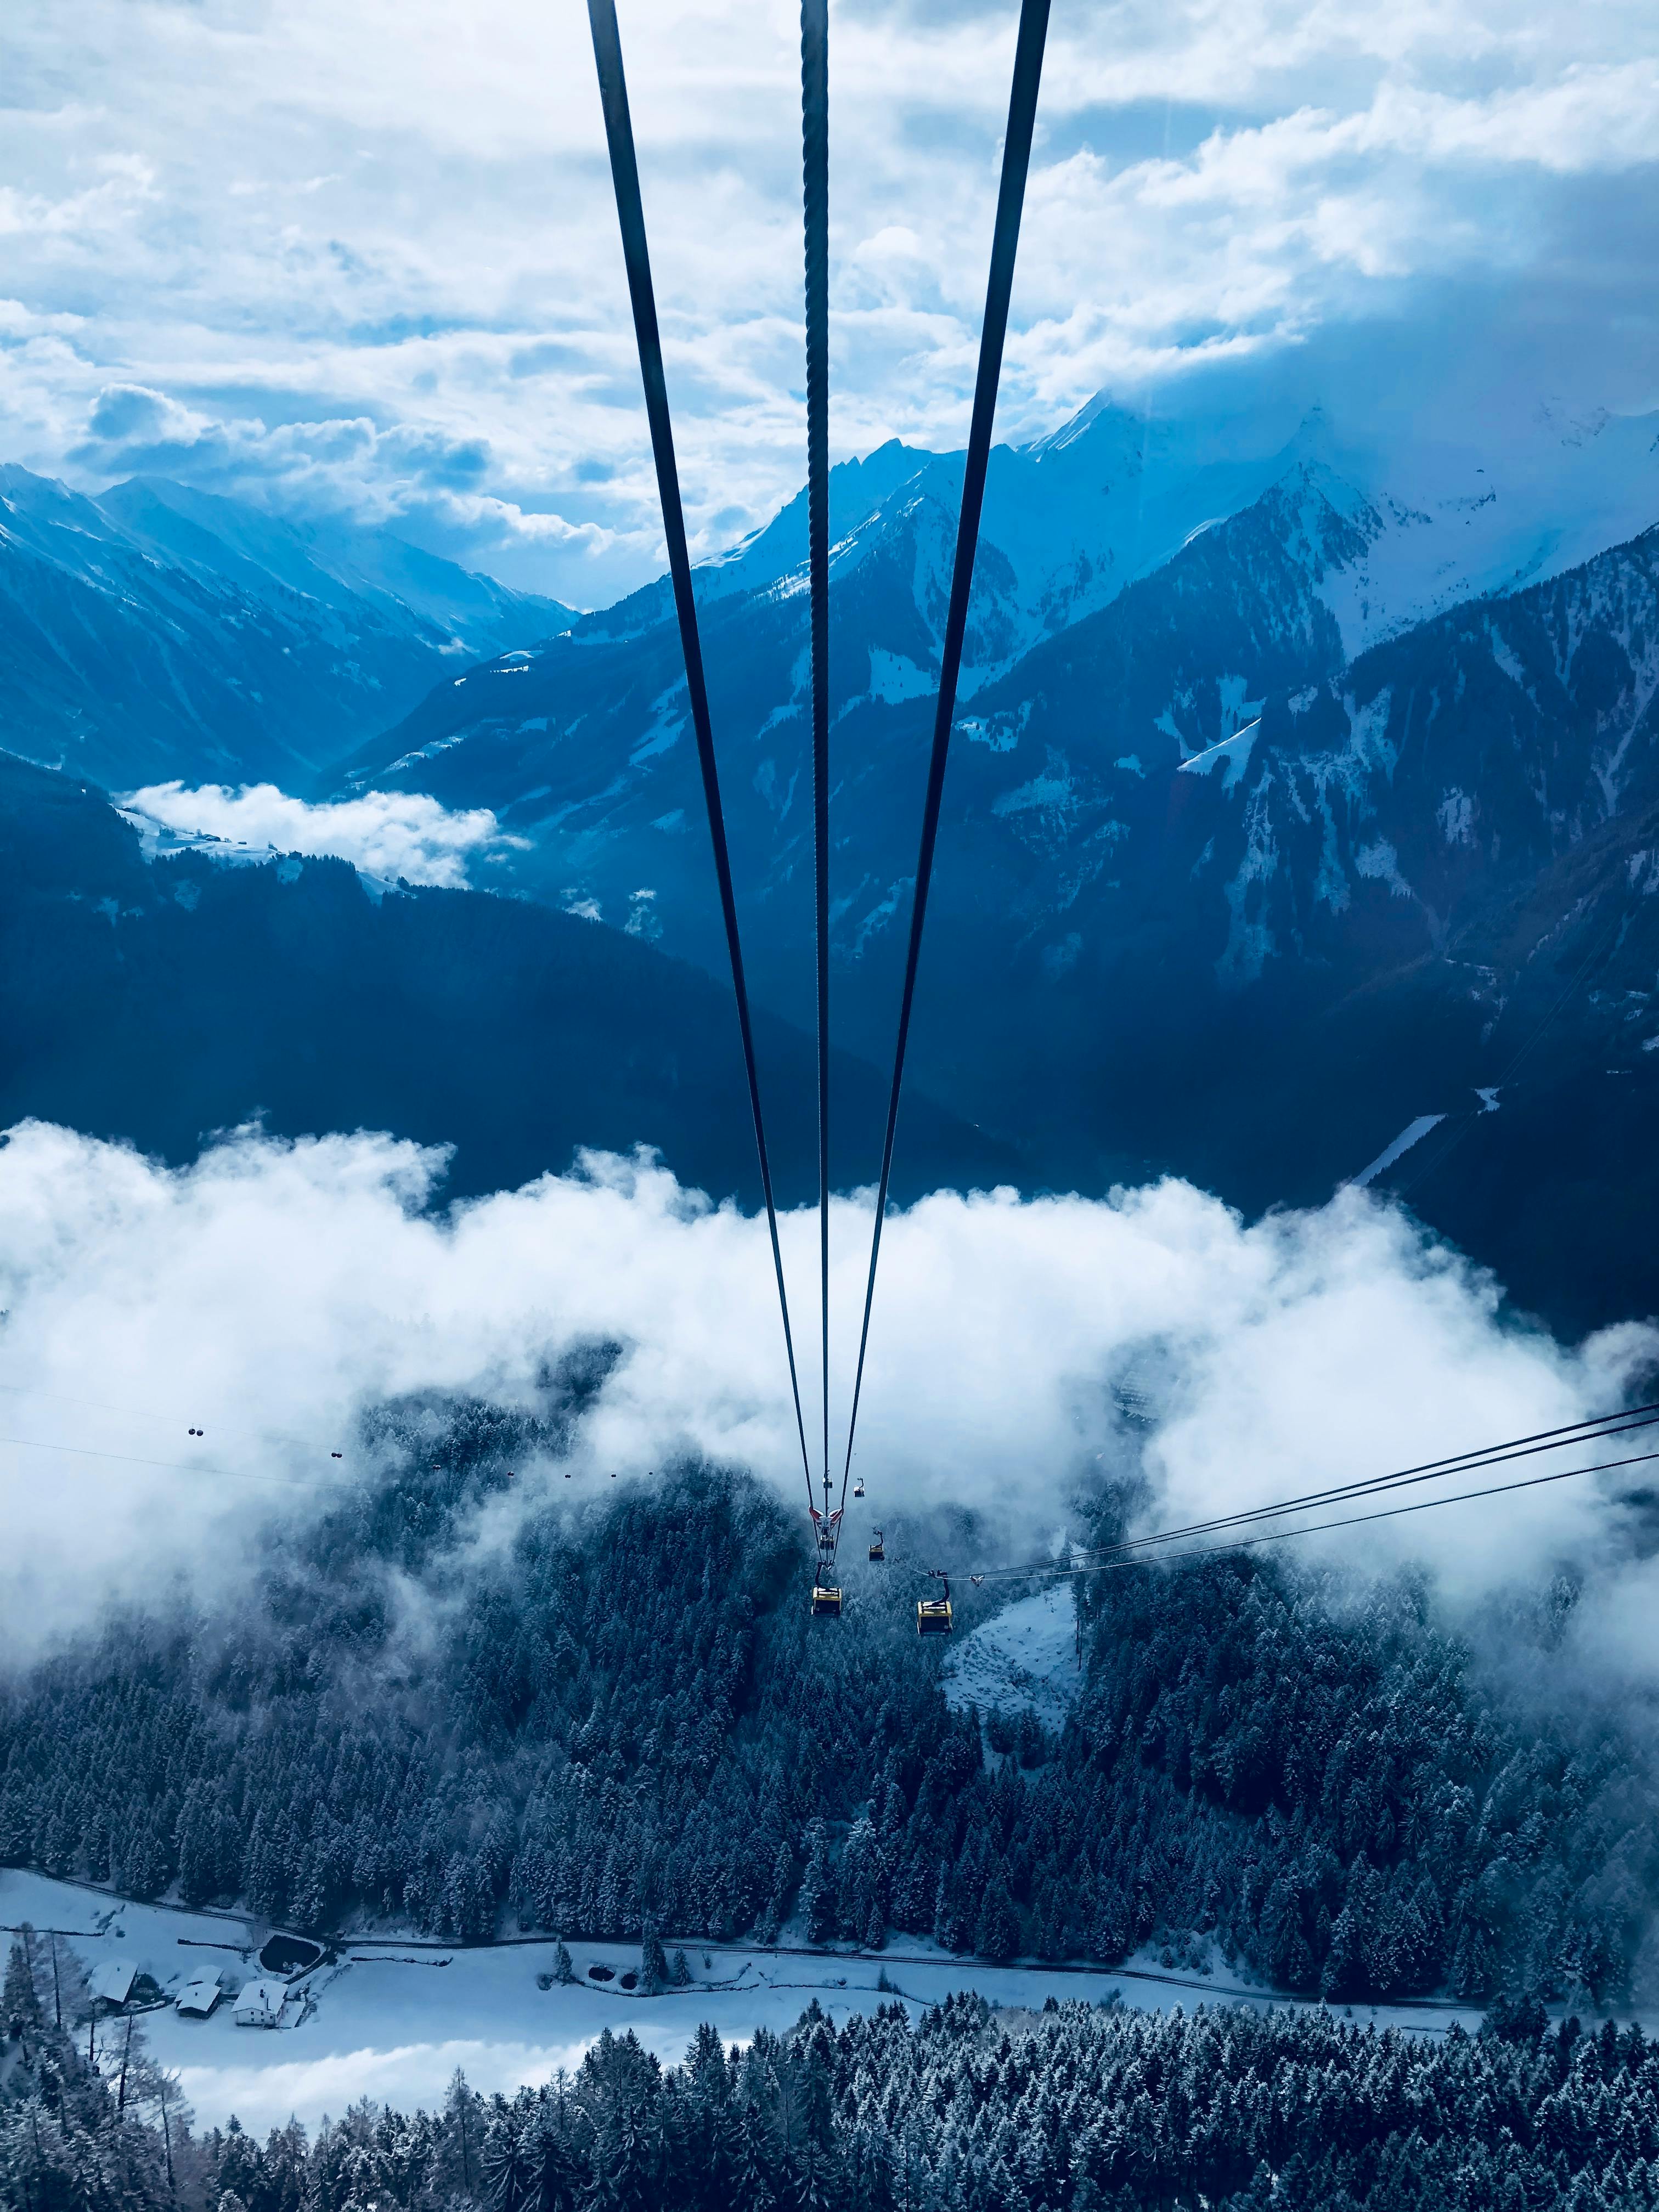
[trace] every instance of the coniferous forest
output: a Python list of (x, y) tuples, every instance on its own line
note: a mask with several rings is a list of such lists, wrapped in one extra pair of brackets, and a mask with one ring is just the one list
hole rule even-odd
[[(535, 1419), (482, 1404), (404, 1403), (382, 1411), (364, 1447), (387, 1472), (312, 1522), (271, 1528), (252, 1589), (186, 1613), (115, 1618), (10, 1682), (0, 1700), (0, 1862), (106, 1882), (129, 1897), (242, 1903), (269, 1920), (322, 1933), (385, 1917), (450, 1939), (481, 1941), (509, 1926), (588, 1937), (778, 1936), (868, 1946), (920, 1935), (980, 1957), (1118, 1961), (1147, 1944), (1169, 1964), (1240, 1963), (1279, 1988), (1344, 2000), (1449, 1991), (1463, 2000), (1627, 2004), (1644, 1976), (1647, 1902), (1659, 1872), (1659, 1791), (1639, 1743), (1582, 1699), (1543, 1703), (1516, 1662), (1530, 1656), (1544, 1675), (1576, 1602), (1570, 1582), (1512, 1602), (1486, 1638), (1443, 1620), (1428, 1584), (1408, 1577), (1361, 1586), (1255, 1557), (1098, 1576), (1081, 1589), (1083, 1667), (1075, 1711), (1058, 1736), (1025, 1714), (950, 1710), (938, 1650), (913, 1632), (921, 1539), (890, 1530), (890, 1567), (864, 1576), (841, 1623), (809, 1620), (798, 1534), (772, 1493), (749, 1479), (699, 1468), (586, 1501), (556, 1479), (574, 1421), (608, 1366), (601, 1350), (551, 1376)], [(509, 1476), (537, 1450), (555, 1468), (550, 1504), (522, 1501)], [(957, 1622), (969, 1630), (990, 1600), (963, 1587)], [(1501, 1639), (1509, 1671), (1481, 1655)]]
[(848, 2212), (1127, 2212), (1143, 2207), (1314, 2212), (1522, 2212), (1558, 2204), (1578, 2212), (1644, 2212), (1659, 2199), (1659, 2050), (1636, 2027), (1588, 2032), (1516, 2008), (1496, 2030), (1432, 2039), (1354, 2027), (1328, 2014), (1215, 2010), (1160, 2016), (1049, 2000), (1042, 2013), (998, 2011), (966, 1995), (912, 2021), (897, 2002), (837, 2030), (814, 2005), (784, 2037), (762, 2028), (743, 2050), (701, 2028), (681, 2066), (666, 2069), (631, 2034), (604, 2033), (572, 2077), (484, 2100), (456, 2076), (441, 2112), (409, 2115), (364, 2103), (308, 2136), (296, 2121), (258, 2142), (234, 2124), (197, 2136), (174, 2084), (128, 2050), (97, 2067), (52, 2020), (52, 1992), (16, 1943), (6, 1978), (6, 2010), (21, 2032), (0, 2074), (0, 2204), (19, 2212), (370, 2212), (370, 2208), (490, 2212), (727, 2212), (840, 2206)]

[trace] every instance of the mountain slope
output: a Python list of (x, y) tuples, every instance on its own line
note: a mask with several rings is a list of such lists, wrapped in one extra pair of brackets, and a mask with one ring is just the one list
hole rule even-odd
[[(1651, 419), (1575, 421), (1550, 408), (1459, 449), (1397, 431), (1345, 441), (1315, 410), (1286, 441), (1268, 419), (1217, 425), (1142, 421), (1101, 399), (1049, 440), (994, 452), (969, 626), (960, 731), (989, 761), (959, 744), (949, 804), (961, 826), (982, 805), (1016, 837), (989, 828), (1018, 883), (1022, 934), (1070, 912), (1077, 890), (1043, 889), (1015, 844), (1078, 862), (1066, 816), (1103, 838), (1082, 860), (1082, 881), (1117, 876), (1118, 846), (1135, 810), (1125, 778), (1230, 735), (1273, 688), (1322, 681), (1375, 640), (1403, 633), (1473, 593), (1510, 589), (1628, 536), (1659, 518), (1659, 454)], [(518, 879), (536, 895), (590, 902), (620, 919), (643, 888), (668, 944), (713, 965), (720, 949), (705, 925), (700, 860), (681, 835), (697, 811), (678, 641), (661, 584), (581, 622), (532, 656), (467, 672), (437, 688), (406, 720), (358, 750), (332, 786), (428, 791), (455, 806), (489, 805), (532, 842)], [(833, 472), (831, 663), (838, 952), (852, 970), (883, 939), (902, 899), (949, 580), (961, 460), (891, 446)], [(765, 933), (791, 945), (786, 972), (761, 981), (792, 1003), (800, 984), (794, 947), (808, 909), (799, 899), (806, 720), (805, 605), (798, 501), (732, 556), (696, 572), (728, 810)], [(862, 1042), (861, 986), (854, 971), (848, 1008)], [(1079, 931), (1069, 919), (1049, 949), (1064, 961)], [(1269, 640), (1304, 641), (1290, 659)]]
[(119, 789), (161, 780), (274, 781), (295, 792), (307, 788), (319, 764), (411, 705), (457, 660), (537, 640), (569, 622), (569, 610), (507, 591), (377, 532), (291, 526), (232, 502), (152, 480), (133, 482), (94, 501), (13, 465), (0, 469), (0, 737), (13, 750)]
[[(629, 936), (526, 902), (467, 892), (380, 889), (339, 861), (293, 859), (229, 869), (193, 853), (144, 864), (137, 836), (95, 791), (7, 756), (0, 761), (0, 1125), (32, 1115), (131, 1141), (174, 1161), (193, 1158), (205, 1134), (259, 1113), (282, 1135), (367, 1127), (456, 1147), (449, 1188), (462, 1194), (511, 1186), (568, 1165), (576, 1147), (658, 1146), (686, 1182), (758, 1202), (752, 1136), (728, 990)], [(780, 1188), (792, 1200), (814, 1188), (813, 1045), (801, 1032), (766, 1017), (757, 1023)], [(1004, 1150), (920, 1097), (907, 1187), (1004, 1180), (1011, 1162)], [(844, 1115), (874, 1123), (883, 1094), (877, 1070), (838, 1054), (833, 1080)]]
[[(1654, 1073), (1628, 1030), (1659, 981), (1636, 881), (1650, 870), (1620, 831), (1659, 799), (1659, 532), (1546, 582), (1443, 613), (1346, 659), (1341, 600), (1380, 544), (1376, 514), (1320, 460), (1303, 460), (1258, 499), (982, 686), (957, 722), (912, 1063), (928, 1090), (1024, 1147), (1028, 1177), (1088, 1185), (1173, 1169), (1249, 1207), (1318, 1200), (1423, 1115), (1474, 1116), (1456, 1158), (1485, 1161), (1490, 1195), (1474, 1206), (1446, 1176), (1411, 1194), (1431, 1218), (1506, 1271), (1522, 1301), (1575, 1328), (1645, 1304), (1633, 1232), (1650, 1200), (1603, 1070), (1642, 1097)], [(535, 843), (521, 881), (661, 931), (663, 942), (712, 965), (719, 957), (674, 632), (597, 617), (533, 656), (468, 672), (380, 745), (401, 749), (374, 781), (495, 810)], [(926, 684), (947, 510), (912, 483), (843, 544), (833, 607), (835, 1016), (838, 1036), (875, 1059), (888, 1049), (931, 714)], [(757, 988), (775, 1006), (811, 1005), (802, 600), (790, 584), (715, 599), (705, 616), (724, 781)], [(1476, 1094), (1503, 1082), (1557, 971), (1552, 939), (1609, 901), (1636, 908), (1618, 1012), (1557, 1025), (1500, 1125)], [(1580, 1119), (1590, 1161), (1603, 1140), (1627, 1161), (1628, 1204), (1593, 1210), (1558, 1276), (1512, 1233), (1522, 1198), (1576, 1218), (1560, 1132)], [(998, 619), (994, 561), (980, 630)], [(1420, 1178), (1430, 1152), (1412, 1153), (1401, 1174)]]

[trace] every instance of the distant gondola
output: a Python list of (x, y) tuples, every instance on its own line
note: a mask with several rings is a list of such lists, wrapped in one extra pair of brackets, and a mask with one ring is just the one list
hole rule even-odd
[(879, 1528), (873, 1532), (868, 1552), (870, 1562), (881, 1562), (884, 1560), (884, 1548), (883, 1533)]
[(842, 1592), (839, 1587), (826, 1587), (816, 1583), (812, 1588), (811, 1610), (814, 1617), (840, 1617), (842, 1610)]

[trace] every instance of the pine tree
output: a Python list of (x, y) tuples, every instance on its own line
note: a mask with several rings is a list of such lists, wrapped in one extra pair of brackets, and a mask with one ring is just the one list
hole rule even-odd
[(650, 1993), (658, 1993), (669, 1985), (671, 1978), (669, 1965), (664, 1948), (654, 1927), (647, 1923), (642, 1936), (641, 1976), (642, 1986)]
[(9, 2032), (21, 2035), (40, 2025), (42, 2011), (27, 1947), (33, 1940), (33, 1931), (27, 1923), (10, 1944), (0, 2005)]
[(805, 1920), (807, 1942), (818, 1946), (830, 1941), (836, 1926), (835, 1890), (830, 1870), (828, 1833), (823, 1819), (815, 1819), (808, 1826), (806, 1837), (806, 1867), (801, 1881), (799, 1903)]

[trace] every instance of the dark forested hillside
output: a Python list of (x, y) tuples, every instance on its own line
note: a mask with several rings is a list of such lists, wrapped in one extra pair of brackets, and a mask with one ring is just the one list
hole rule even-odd
[[(194, 1158), (205, 1136), (258, 1115), (279, 1135), (368, 1127), (454, 1147), (451, 1192), (487, 1192), (568, 1168), (575, 1147), (658, 1146), (684, 1182), (759, 1203), (753, 1140), (729, 989), (629, 935), (528, 902), (472, 892), (371, 885), (343, 861), (292, 859), (236, 868), (191, 852), (144, 864), (137, 835), (96, 789), (0, 754), (0, 1127), (27, 1115), (131, 1141), (175, 1162)], [(781, 1185), (788, 1198), (813, 1188), (813, 1046), (800, 1031), (764, 1016), (757, 1023)], [(916, 1097), (902, 1178), (912, 1194), (939, 1182), (980, 1185), (1005, 1179), (1012, 1156), (921, 1096)], [(838, 1054), (832, 1073), (843, 1130), (878, 1131), (884, 1080), (872, 1066)], [(866, 1170), (838, 1152), (836, 1163), (848, 1182)]]
[[(914, 1635), (916, 1533), (890, 1528), (889, 1568), (859, 1572), (840, 1624), (810, 1620), (793, 1526), (769, 1491), (699, 1469), (587, 1504), (527, 1510), (511, 1551), (476, 1560), (466, 1542), (478, 1506), (537, 1448), (554, 1455), (609, 1364), (605, 1350), (550, 1381), (541, 1419), (419, 1404), (387, 1409), (370, 1444), (396, 1472), (301, 1534), (272, 1539), (256, 1606), (163, 1623), (125, 1619), (14, 1682), (0, 1705), (0, 1856), (153, 1897), (175, 1881), (188, 1902), (240, 1897), (261, 1917), (321, 1929), (381, 1914), (459, 1938), (487, 1938), (502, 1920), (568, 1935), (775, 1933), (794, 1913), (809, 1939), (878, 1946), (896, 1929), (989, 1957), (1119, 1959), (1148, 1941), (1191, 1961), (1218, 1947), (1282, 1986), (1334, 1996), (1521, 1992), (1613, 2001), (1627, 1996), (1655, 1877), (1656, 1795), (1635, 1750), (1612, 1729), (1529, 1715), (1499, 1696), (1413, 1586), (1380, 1587), (1358, 1605), (1280, 1568), (1231, 1560), (1107, 1577), (1085, 1602), (1088, 1667), (1075, 1717), (1057, 1740), (1025, 1715), (952, 1713), (941, 1694), (939, 1650)], [(1510, 1642), (1559, 1637), (1571, 1599), (1565, 1592), (1510, 1626)], [(957, 1617), (970, 1630), (988, 1601), (967, 1589)]]
[(1042, 2014), (997, 2010), (969, 1996), (912, 2019), (897, 2002), (837, 2028), (814, 2004), (784, 2037), (763, 2028), (741, 2049), (701, 2027), (682, 2065), (667, 2069), (629, 2032), (604, 2033), (570, 2076), (485, 2100), (456, 2075), (440, 2112), (408, 2114), (362, 2103), (308, 2138), (296, 2121), (259, 2142), (234, 2124), (196, 2136), (173, 2087), (148, 2068), (106, 2082), (52, 2023), (52, 2002), (17, 1943), (5, 1989), (22, 2033), (9, 2074), (0, 2074), (0, 2204), (11, 2212), (349, 2212), (485, 2207), (489, 2212), (767, 2212), (835, 2206), (854, 2212), (1256, 2212), (1289, 2206), (1299, 2212), (1647, 2212), (1659, 2197), (1659, 2049), (1640, 2030), (1513, 2018), (1505, 2033), (1434, 2040), (1348, 2026), (1329, 2015), (1204, 2008), (1164, 2017), (1050, 2000)]

